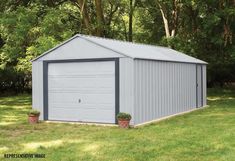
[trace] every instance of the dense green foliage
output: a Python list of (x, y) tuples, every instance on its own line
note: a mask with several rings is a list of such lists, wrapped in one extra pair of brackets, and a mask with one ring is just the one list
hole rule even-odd
[(87, 34), (124, 40), (157, 45), (162, 45), (170, 47), (208, 62), (208, 84), (212, 86), (216, 84), (223, 85), (223, 83), (235, 82), (235, 47), (234, 43), (235, 37), (235, 2), (232, 0), (150, 0), (124, 0), (120, 1), (112, 0), (34, 0), (20, 0), (16, 1), (12, 0), (2, 0), (0, 6), (0, 91), (12, 90), (16, 92), (22, 92), (31, 88), (31, 65), (30, 60), (77, 33)]
[(32, 115), (39, 116), (40, 115), (40, 111), (32, 109), (28, 112), (28, 115)]
[(131, 118), (132, 118), (130, 114), (122, 112), (121, 112), (117, 114), (117, 119), (120, 120), (131, 120)]
[(214, 89), (209, 91), (208, 103), (209, 107), (183, 115), (175, 117), (156, 123), (137, 128), (133, 128), (126, 130), (115, 127), (93, 126), (65, 123), (52, 123), (42, 122), (36, 125), (29, 124), (27, 118), (26, 114), (31, 107), (31, 97), (28, 95), (23, 95), (7, 97), (0, 97), (0, 155), (0, 160), (8, 161), (13, 159), (3, 158), (3, 154), (10, 154), (15, 153), (20, 154), (24, 153), (37, 154), (45, 154), (47, 158), (43, 159), (33, 158), (24, 160), (47, 161), (56, 161), (60, 160), (67, 161), (83, 160), (122, 161), (131, 161), (148, 160), (153, 161), (157, 160), (166, 161), (212, 161), (216, 160), (223, 161), (227, 161), (234, 160), (235, 156), (235, 125), (235, 91), (224, 89)]

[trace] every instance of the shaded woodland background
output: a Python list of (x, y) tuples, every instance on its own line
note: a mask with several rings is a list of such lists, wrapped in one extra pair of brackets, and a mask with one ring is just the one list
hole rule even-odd
[(7, 92), (13, 92), (18, 93), (27, 91), (31, 92), (31, 65), (30, 61), (47, 50), (78, 33), (143, 43), (148, 44), (167, 46), (208, 62), (208, 87), (221, 86), (235, 82), (235, 22), (235, 0), (1, 0), (0, 7), (0, 93)]

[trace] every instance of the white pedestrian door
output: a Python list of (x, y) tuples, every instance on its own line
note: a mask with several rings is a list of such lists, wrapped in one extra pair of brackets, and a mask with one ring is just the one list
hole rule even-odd
[(94, 62), (73, 62), (51, 63), (48, 64), (48, 120), (78, 121), (92, 122), (115, 123), (115, 61), (96, 61)]

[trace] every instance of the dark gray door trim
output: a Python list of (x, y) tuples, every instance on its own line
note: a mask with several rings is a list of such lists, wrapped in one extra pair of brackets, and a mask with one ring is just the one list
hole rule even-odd
[(91, 62), (114, 61), (115, 63), (115, 122), (117, 125), (117, 121), (116, 116), (119, 112), (120, 107), (119, 99), (120, 101), (119, 95), (120, 91), (119, 84), (119, 58), (94, 58), (90, 59), (78, 59), (60, 60), (44, 60), (43, 63), (43, 118), (44, 120), (48, 120), (48, 63), (61, 63), (78, 62)]
[(119, 59), (116, 59), (115, 62), (115, 123), (117, 124), (118, 122), (117, 117), (116, 117), (120, 110), (120, 100), (119, 96), (120, 92), (118, 91), (120, 91), (119, 80), (120, 75), (119, 72)]
[(48, 120), (48, 62), (44, 61), (43, 62), (43, 120)]
[(198, 108), (198, 73), (197, 66), (199, 65), (196, 65), (196, 108)]
[(204, 66), (200, 65), (201, 69), (201, 105), (202, 107), (204, 105), (203, 100), (203, 96), (204, 98), (203, 93), (203, 67)]
[[(203, 69), (202, 65), (196, 65), (196, 107), (198, 108), (202, 106), (203, 106)], [(201, 78), (200, 83), (201, 92), (200, 95), (201, 93), (201, 98), (198, 98), (199, 90), (199, 81), (198, 74), (200, 74)], [(199, 100), (201, 102), (201, 106), (199, 106), (199, 102), (198, 104)], [(199, 72), (200, 72), (202, 73), (198, 73)]]

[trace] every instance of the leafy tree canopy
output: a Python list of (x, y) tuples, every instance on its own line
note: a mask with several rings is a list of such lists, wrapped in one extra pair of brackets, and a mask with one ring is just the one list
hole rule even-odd
[(36, 0), (19, 0), (15, 1), (11, 0), (2, 0), (0, 6), (0, 90), (5, 91), (8, 89), (19, 92), (31, 89), (31, 65), (30, 60), (72, 36), (77, 33), (88, 34), (98, 36), (157, 45), (167, 46), (198, 58), (208, 62), (208, 84), (212, 86), (217, 84), (221, 85), (235, 81), (235, 48), (234, 44), (235, 38), (235, 2), (232, 0), (142, 0), (124, 0), (120, 1), (112, 0)]

